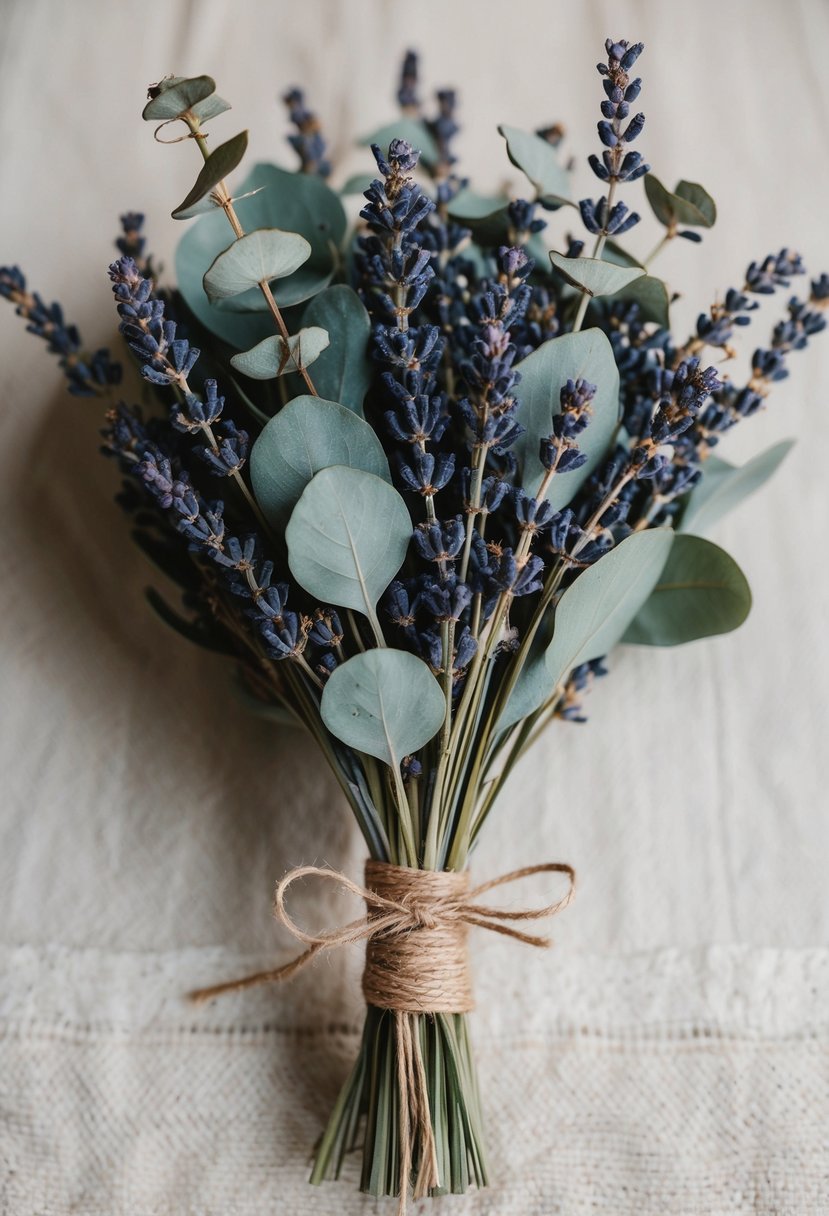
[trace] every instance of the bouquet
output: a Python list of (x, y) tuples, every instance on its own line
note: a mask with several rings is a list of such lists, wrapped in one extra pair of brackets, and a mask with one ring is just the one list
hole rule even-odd
[[(436, 112), (422, 108), (416, 55), (404, 57), (397, 120), (366, 139), (369, 174), (334, 191), (322, 128), (298, 88), (285, 94), (299, 170), (258, 163), (239, 184), (229, 185), (246, 153), (247, 132), (209, 144), (207, 126), (230, 108), (208, 76), (167, 78), (151, 87), (144, 113), (159, 141), (197, 148), (202, 163), (192, 189), (171, 214), (188, 225), (177, 249), (174, 287), (146, 251), (142, 215), (126, 214), (109, 274), (124, 339), (148, 387), (141, 407), (119, 400), (122, 366), (108, 350), (87, 351), (57, 304), (47, 306), (16, 267), (0, 269), (0, 290), (59, 359), (72, 393), (109, 400), (103, 446), (125, 477), (119, 496), (139, 548), (182, 589), (177, 605), (149, 590), (149, 604), (188, 640), (235, 660), (237, 696), (280, 728), (302, 728), (314, 737), (358, 823), (368, 853), (363, 886), (329, 869), (299, 867), (277, 887), (276, 912), (307, 948), (285, 967), (207, 991), (288, 977), (319, 953), (356, 940), (366, 942), (366, 1019), (359, 1055), (317, 1148), (312, 1182), (338, 1176), (347, 1152), (362, 1142), (362, 1188), (374, 1196), (456, 1193), (488, 1181), (481, 1109), (466, 1015), (473, 1005), (466, 935), (477, 926), (545, 946), (530, 922), (559, 911), (572, 895), (574, 872), (564, 863), (533, 865), (472, 886), (469, 858), (515, 763), (554, 720), (583, 721), (582, 701), (616, 643), (669, 646), (735, 629), (750, 610), (750, 591), (736, 563), (702, 533), (774, 472), (790, 445), (780, 444), (738, 468), (719, 457), (721, 437), (760, 410), (794, 352), (825, 326), (828, 275), (789, 299), (742, 384), (726, 374), (736, 332), (750, 323), (759, 303), (805, 272), (799, 257), (786, 249), (757, 261), (680, 337), (670, 331), (671, 291), (651, 270), (663, 246), (679, 238), (696, 244), (717, 219), (713, 198), (697, 183), (662, 184), (638, 150), (641, 43), (608, 40), (600, 64), (598, 148), (589, 158), (600, 196), (574, 202), (561, 127), (499, 129), (524, 195), (476, 193), (457, 166), (456, 93), (438, 91)], [(286, 901), (290, 884), (301, 877), (337, 882), (366, 900), (366, 915), (315, 935), (292, 922)], [(485, 899), (488, 890), (538, 872), (564, 874), (568, 887), (546, 906), (510, 909)], [(625, 240), (641, 221), (624, 196), (639, 178), (662, 235), (648, 257)]]

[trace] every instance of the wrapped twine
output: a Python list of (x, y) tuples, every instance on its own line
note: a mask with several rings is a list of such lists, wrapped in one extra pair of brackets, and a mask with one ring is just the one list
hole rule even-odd
[[(306, 944), (306, 950), (284, 966), (206, 988), (190, 994), (196, 1002), (267, 983), (288, 980), (322, 951), (366, 940), (366, 957), (362, 987), (367, 1004), (393, 1012), (395, 1023), (400, 1146), (399, 1215), (405, 1214), (416, 1138), (421, 1140), (420, 1162), (412, 1196), (419, 1199), (440, 1183), (426, 1078), (415, 1017), (420, 1014), (469, 1012), (474, 1006), (467, 942), (469, 927), (478, 926), (537, 947), (550, 947), (551, 939), (516, 928), (516, 922), (550, 918), (571, 903), (575, 888), (575, 870), (565, 863), (543, 863), (518, 869), (470, 889), (469, 872), (419, 870), (371, 860), (365, 864), (365, 887), (360, 886), (341, 873), (327, 867), (299, 866), (288, 872), (277, 886), (273, 913), (295, 938)], [(306, 933), (292, 918), (286, 908), (286, 894), (292, 884), (307, 876), (332, 882), (366, 901), (366, 915), (345, 925), (317, 934)], [(556, 902), (537, 908), (515, 910), (478, 903), (479, 897), (490, 890), (541, 873), (564, 873), (569, 881), (565, 895)]]

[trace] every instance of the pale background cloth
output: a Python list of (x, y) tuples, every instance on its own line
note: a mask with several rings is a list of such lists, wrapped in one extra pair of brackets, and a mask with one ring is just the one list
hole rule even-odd
[[(1, 314), (4, 538), (0, 870), (0, 1207), (14, 1216), (374, 1212), (375, 1203), (354, 1193), (355, 1165), (341, 1186), (307, 1188), (308, 1153), (356, 1049), (359, 958), (344, 950), (280, 991), (255, 992), (196, 1010), (182, 999), (188, 989), (291, 954), (293, 946), (268, 917), (274, 879), (294, 863), (326, 861), (359, 877), (362, 851), (354, 826), (309, 743), (248, 718), (228, 695), (224, 668), (165, 630), (141, 603), (149, 573), (111, 500), (116, 471), (96, 454), (97, 404), (65, 398), (58, 371), (4, 303)], [(734, 636), (670, 651), (624, 651), (589, 701), (587, 727), (556, 726), (514, 776), (474, 861), (480, 877), (540, 859), (567, 859), (580, 871), (579, 899), (554, 925), (557, 949), (544, 955), (479, 933), (474, 940), (480, 1010), (474, 1015), (495, 1180), (489, 1192), (436, 1204), (435, 1213), (640, 1214), (829, 1213), (829, 949), (826, 708), (829, 590), (826, 568), (829, 340), (798, 356), (767, 412), (735, 433), (722, 452), (738, 461), (789, 433), (802, 439), (772, 487), (720, 527), (715, 537), (740, 559), (757, 597), (749, 622)], [(675, 313), (684, 326), (753, 259), (786, 243), (800, 247), (814, 272), (829, 263), (826, 235), (829, 8), (822, 0), (700, 0), (696, 3), (384, 2), (68, 4), (4, 0), (0, 55), (1, 261), (18, 261), (46, 299), (60, 299), (91, 345), (114, 338), (106, 270), (119, 211), (145, 209), (151, 248), (169, 264), (180, 229), (168, 217), (199, 167), (188, 145), (159, 148), (139, 116), (147, 84), (166, 73), (212, 73), (235, 109), (214, 126), (223, 139), (249, 125), (253, 154), (292, 164), (278, 92), (301, 82), (326, 125), (339, 180), (369, 164), (348, 140), (393, 117), (398, 60), (409, 43), (422, 49), (425, 83), (462, 89), (463, 161), (484, 188), (512, 177), (495, 124), (564, 121), (579, 157), (594, 149), (601, 85), (594, 68), (606, 34), (645, 40), (642, 149), (660, 178), (701, 180), (719, 201), (720, 221), (699, 250), (677, 241), (659, 269), (685, 291)], [(321, 926), (353, 909), (308, 887), (296, 895), (297, 915)], [(785, 293), (746, 332), (746, 350), (766, 338)], [(645, 252), (659, 235), (649, 219), (630, 243)], [(579, 193), (599, 189), (580, 159)]]

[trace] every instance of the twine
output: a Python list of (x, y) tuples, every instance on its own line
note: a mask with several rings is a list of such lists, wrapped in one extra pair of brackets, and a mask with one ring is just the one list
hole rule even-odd
[[(543, 863), (516, 869), (471, 889), (468, 872), (426, 871), (369, 860), (365, 867), (365, 887), (329, 867), (299, 866), (286, 873), (275, 890), (274, 915), (307, 948), (287, 965), (192, 992), (192, 1000), (205, 1001), (226, 993), (291, 978), (321, 952), (361, 941), (367, 944), (362, 988), (368, 1004), (393, 1013), (395, 1024), (400, 1147), (399, 1216), (405, 1214), (413, 1161), (414, 1139), (421, 1138), (420, 1163), (412, 1194), (416, 1200), (441, 1185), (426, 1079), (415, 1015), (470, 1011), (474, 1006), (467, 948), (468, 929), (474, 925), (542, 949), (553, 944), (549, 938), (517, 928), (515, 923), (552, 917), (571, 902), (575, 888), (575, 870), (565, 863)], [(305, 876), (329, 881), (366, 901), (366, 915), (345, 925), (316, 934), (306, 932), (292, 918), (285, 907), (288, 888)], [(564, 873), (570, 879), (567, 891), (559, 901), (540, 907), (514, 910), (477, 902), (488, 891), (540, 873)]]

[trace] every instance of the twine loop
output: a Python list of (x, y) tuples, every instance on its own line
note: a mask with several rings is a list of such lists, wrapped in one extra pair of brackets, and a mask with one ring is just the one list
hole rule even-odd
[[(206, 988), (190, 995), (197, 1001), (271, 982), (288, 980), (321, 952), (361, 941), (367, 942), (363, 989), (367, 1003), (392, 1012), (395, 1020), (399, 1114), (399, 1214), (404, 1216), (412, 1171), (414, 1136), (420, 1138), (419, 1166), (412, 1190), (416, 1200), (441, 1184), (420, 1039), (414, 1014), (463, 1013), (474, 1007), (467, 949), (468, 930), (474, 925), (542, 949), (552, 944), (550, 938), (518, 928), (515, 923), (551, 918), (571, 903), (575, 889), (575, 871), (567, 863), (541, 863), (514, 870), (470, 889), (469, 872), (425, 871), (371, 860), (366, 863), (364, 887), (330, 867), (300, 866), (289, 871), (276, 886), (274, 916), (306, 949), (282, 967)], [(344, 925), (314, 934), (300, 927), (287, 910), (286, 895), (294, 883), (307, 876), (329, 882), (366, 901), (367, 914)], [(568, 889), (560, 900), (534, 908), (511, 909), (479, 902), (484, 893), (531, 876), (558, 872), (568, 877)]]

